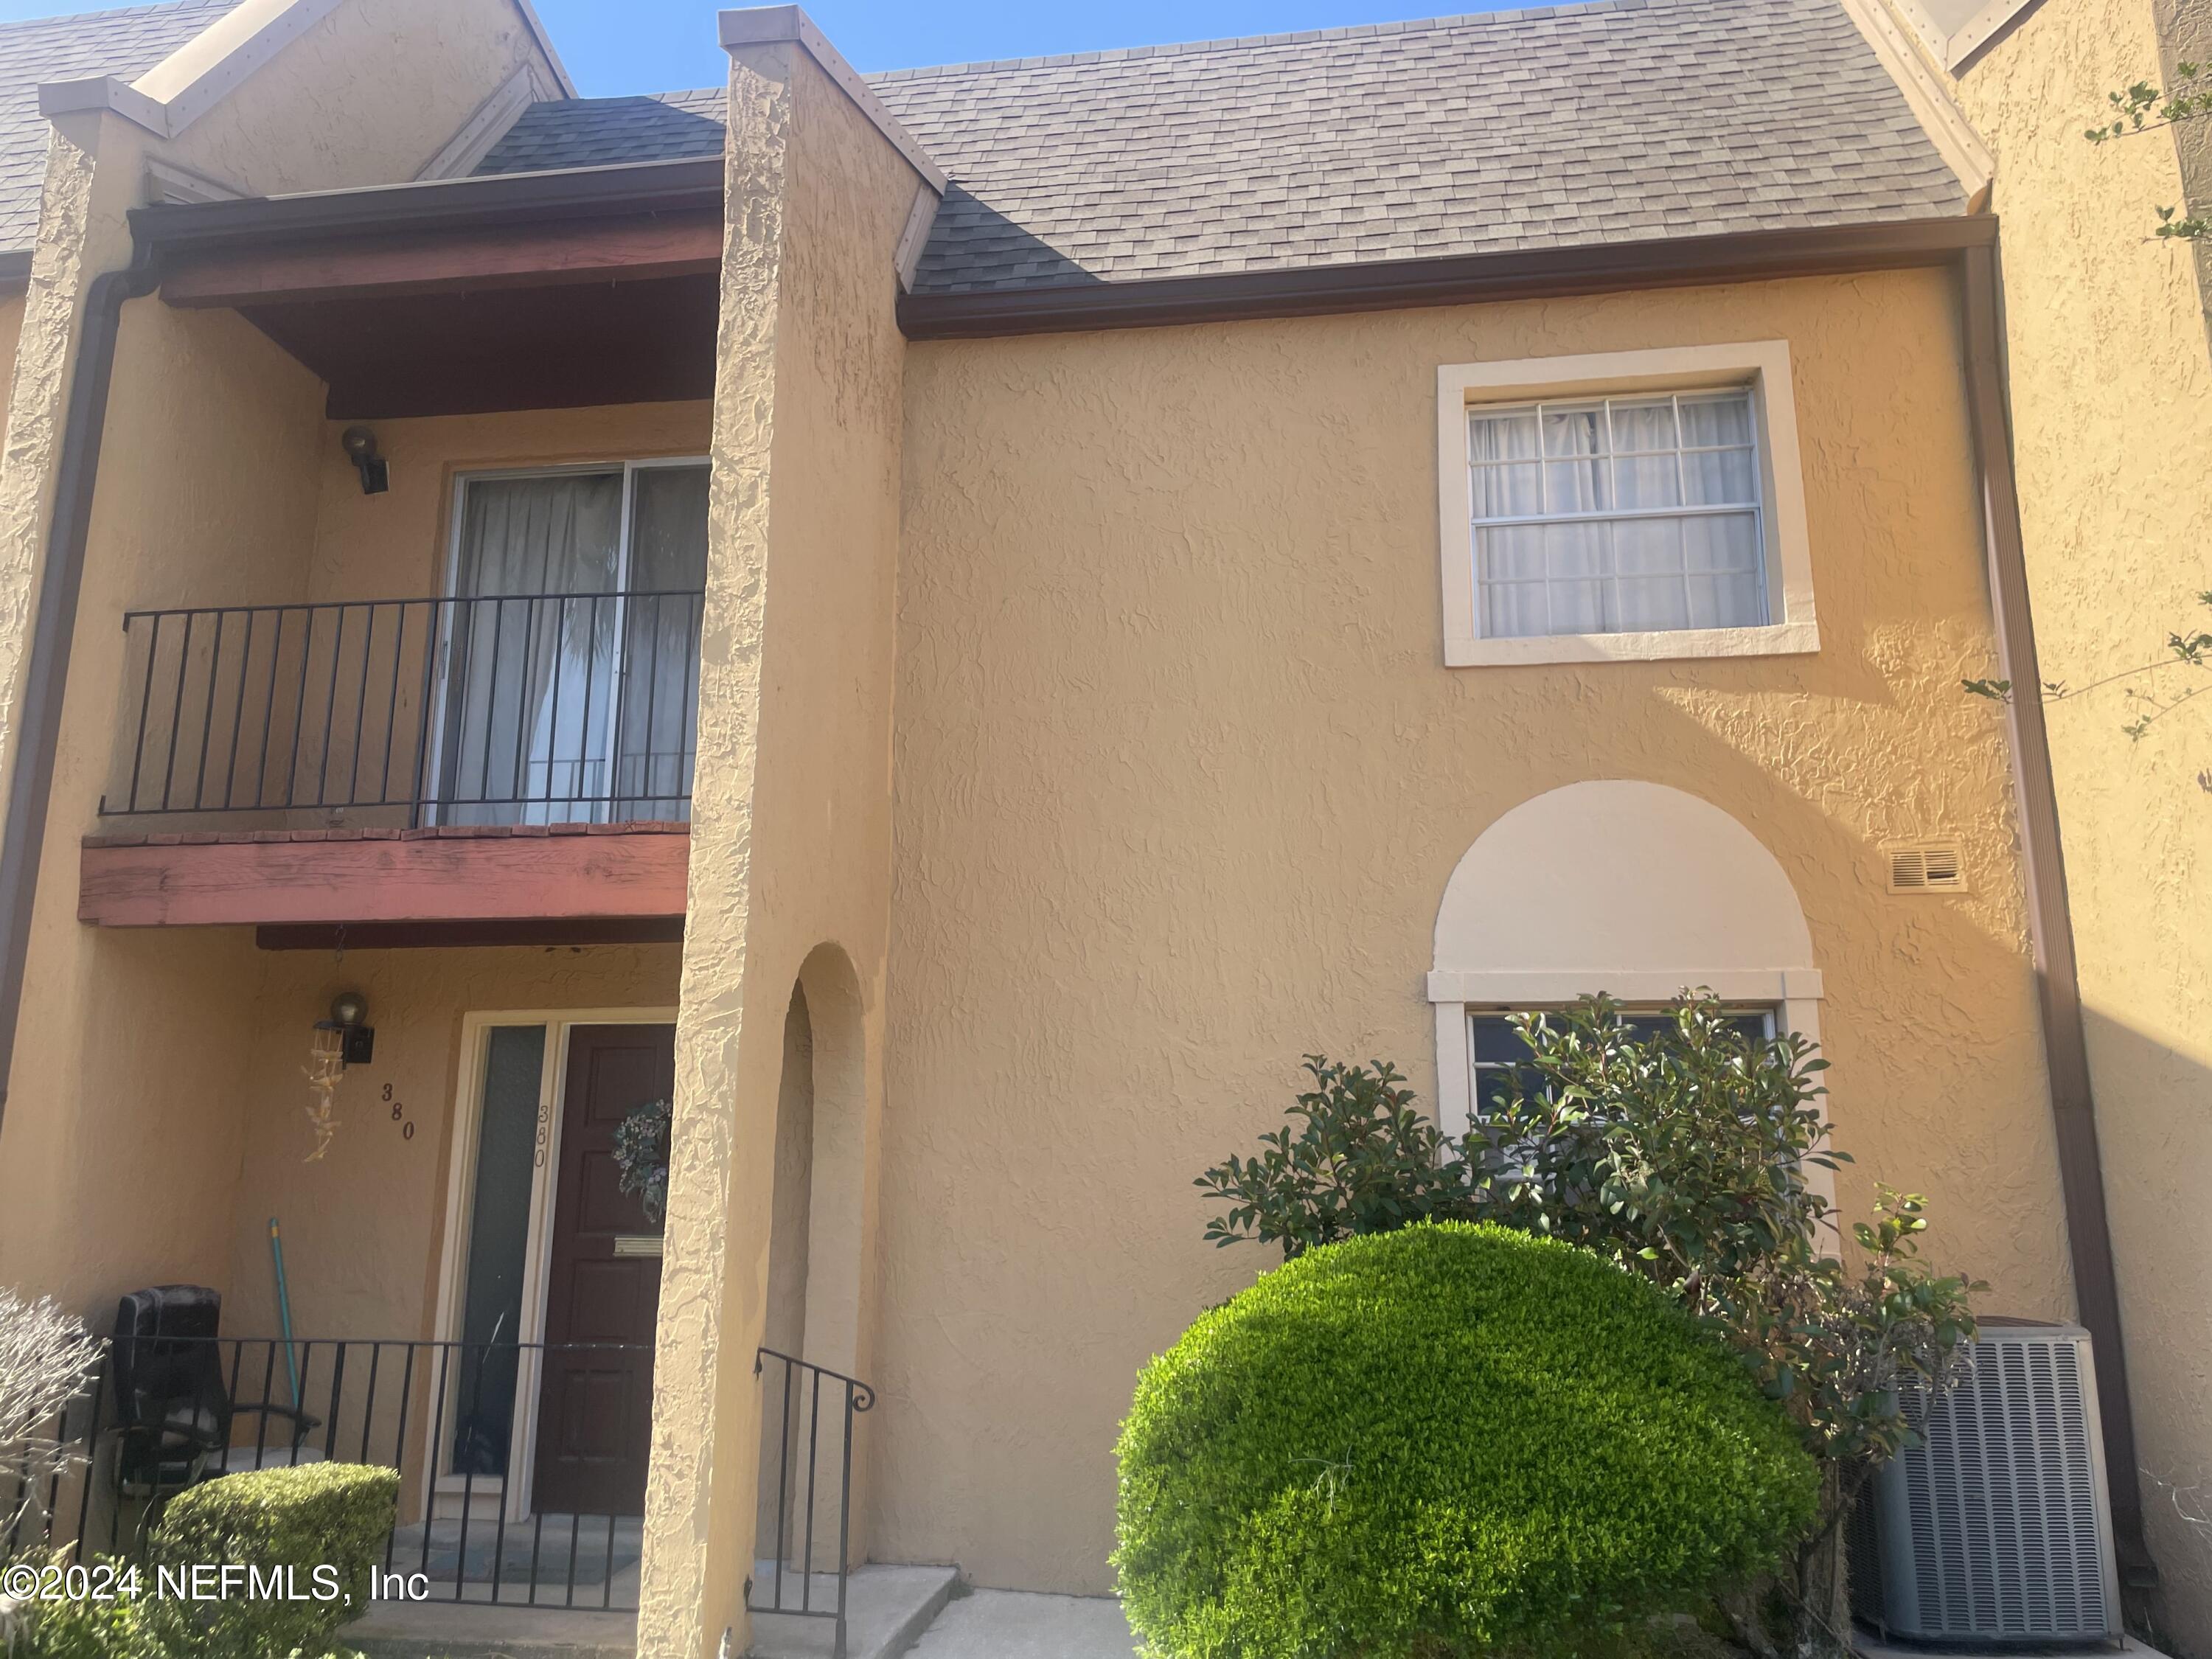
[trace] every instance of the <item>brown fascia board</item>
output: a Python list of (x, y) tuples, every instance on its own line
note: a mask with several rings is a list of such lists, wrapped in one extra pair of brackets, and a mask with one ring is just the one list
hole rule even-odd
[(725, 174), (719, 157), (603, 167), (467, 178), (270, 198), (149, 206), (131, 210), (131, 228), (140, 247), (177, 254), (225, 245), (371, 234), (390, 231), (481, 228), (575, 219), (721, 210)]
[(1996, 216), (1978, 215), (1861, 225), (1820, 227), (1386, 262), (1352, 264), (1133, 282), (909, 295), (898, 301), (899, 326), (910, 340), (952, 339), (1289, 317), (1548, 297), (1952, 264), (1966, 249), (1992, 246), (1998, 234)]

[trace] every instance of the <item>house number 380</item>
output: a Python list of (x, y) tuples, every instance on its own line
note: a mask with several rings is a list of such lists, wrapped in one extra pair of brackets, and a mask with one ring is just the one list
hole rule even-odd
[(393, 1085), (387, 1083), (381, 1087), (381, 1100), (390, 1105), (392, 1121), (399, 1125), (403, 1139), (412, 1141), (416, 1133), (416, 1124), (407, 1117), (404, 1103), (395, 1099)]

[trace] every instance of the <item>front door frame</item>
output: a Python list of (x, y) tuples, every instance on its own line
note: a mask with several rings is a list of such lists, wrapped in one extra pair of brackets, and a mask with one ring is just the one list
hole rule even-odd
[[(553, 1224), (571, 1030), (576, 1026), (675, 1025), (678, 1011), (673, 1007), (474, 1011), (464, 1014), (448, 1150), (449, 1179), (446, 1201), (433, 1340), (458, 1341), (463, 1310), (476, 1158), (489, 1032), (500, 1027), (544, 1026), (549, 1054), (541, 1073), (518, 1341), (527, 1344), (544, 1340)], [(541, 1378), (535, 1358), (525, 1352), (518, 1370), (515, 1414), (501, 1505), (509, 1522), (530, 1519)], [(434, 1412), (425, 1413), (422, 1432), (424, 1520), (434, 1515), (438, 1495), (461, 1495), (465, 1482), (445, 1471), (447, 1449), (439, 1443)], [(478, 1492), (489, 1483), (479, 1477)]]

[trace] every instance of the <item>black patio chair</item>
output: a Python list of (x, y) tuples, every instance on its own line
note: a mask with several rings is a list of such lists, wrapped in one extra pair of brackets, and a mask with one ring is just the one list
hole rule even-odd
[[(219, 1474), (321, 1461), (320, 1452), (302, 1444), (321, 1419), (270, 1400), (242, 1404), (233, 1401), (224, 1374), (219, 1292), (207, 1287), (171, 1285), (125, 1294), (118, 1302), (111, 1360), (119, 1427), (114, 1481), (126, 1497), (155, 1498), (174, 1494)], [(252, 1444), (233, 1446), (234, 1419), (240, 1414), (262, 1416), (267, 1427)]]

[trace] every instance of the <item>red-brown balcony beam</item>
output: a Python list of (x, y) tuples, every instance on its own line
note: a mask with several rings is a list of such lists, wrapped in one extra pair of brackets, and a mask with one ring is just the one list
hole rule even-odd
[(476, 829), (301, 830), (88, 837), (82, 849), (79, 921), (104, 927), (254, 927), (274, 948), (343, 943), (357, 948), (422, 944), (567, 944), (641, 942), (679, 938), (686, 900), (690, 834), (681, 823)]

